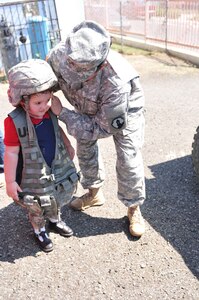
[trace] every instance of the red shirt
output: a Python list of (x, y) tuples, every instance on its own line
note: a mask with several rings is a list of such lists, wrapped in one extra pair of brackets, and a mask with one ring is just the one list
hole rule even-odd
[[(4, 121), (4, 144), (7, 146), (20, 146), (20, 143), (16, 129), (16, 128), (12, 119), (9, 115)], [(49, 119), (50, 117), (48, 112), (46, 112), (42, 119), (36, 119), (32, 117), (31, 116), (31, 120), (34, 125), (39, 124), (44, 118)]]

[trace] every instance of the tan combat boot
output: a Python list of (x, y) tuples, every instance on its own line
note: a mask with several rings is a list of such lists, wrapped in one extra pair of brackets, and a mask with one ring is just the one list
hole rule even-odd
[(128, 216), (130, 224), (129, 226), (129, 230), (132, 236), (138, 237), (142, 236), (143, 233), (144, 235), (145, 229), (145, 225), (144, 218), (142, 216), (139, 206), (135, 207), (129, 207), (128, 210)]
[(70, 207), (76, 210), (84, 210), (92, 206), (99, 206), (104, 204), (105, 200), (101, 189), (99, 188), (93, 188), (88, 190), (90, 191), (80, 197), (75, 197), (74, 200), (71, 201), (69, 205)]

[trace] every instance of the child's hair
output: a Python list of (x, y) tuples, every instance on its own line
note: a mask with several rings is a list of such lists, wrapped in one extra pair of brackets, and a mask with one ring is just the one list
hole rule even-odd
[(43, 94), (47, 93), (51, 93), (53, 90), (51, 89), (47, 89), (49, 90), (46, 90), (39, 92), (29, 95), (25, 95), (21, 97), (21, 101), (18, 103), (17, 107), (19, 107), (19, 106), (24, 108), (24, 110), (27, 110), (29, 103), (29, 101), (32, 95)]
[(49, 89), (39, 92), (34, 93), (29, 95), (22, 95), (21, 100), (21, 101), (26, 100), (24, 101), (31, 99), (29, 98), (33, 95), (40, 94), (44, 94), (53, 92), (53, 89)]

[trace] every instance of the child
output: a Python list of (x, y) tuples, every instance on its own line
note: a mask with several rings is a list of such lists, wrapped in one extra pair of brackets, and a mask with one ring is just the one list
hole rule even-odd
[(30, 221), (33, 227), (36, 239), (40, 247), (43, 251), (48, 252), (53, 250), (53, 244), (46, 231), (45, 224), (45, 220), (49, 219), (49, 229), (66, 237), (72, 236), (73, 232), (61, 219), (60, 214), (60, 210), (62, 206), (70, 201), (76, 188), (78, 177), (74, 164), (72, 160), (74, 156), (74, 150), (66, 136), (59, 126), (57, 118), (50, 110), (50, 100), (53, 96), (52, 92), (55, 88), (57, 84), (57, 80), (50, 66), (45, 61), (38, 59), (25, 60), (10, 69), (8, 74), (9, 88), (8, 92), (9, 100), (15, 108), (4, 121), (5, 133), (4, 141), (5, 145), (5, 151), (4, 168), (7, 194), (18, 204), (27, 209)]

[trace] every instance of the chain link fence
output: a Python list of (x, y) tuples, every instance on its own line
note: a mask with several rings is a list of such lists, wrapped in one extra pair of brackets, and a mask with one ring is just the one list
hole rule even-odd
[(150, 42), (161, 44), (166, 49), (170, 46), (184, 49), (196, 53), (199, 51), (199, 0), (183, 0), (185, 1), (162, 0), (156, 1), (140, 0), (84, 0), (85, 10), (85, 15), (86, 19), (92, 19), (102, 24), (112, 33), (118, 34), (122, 36), (126, 36)]

